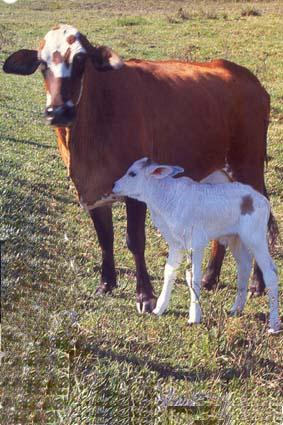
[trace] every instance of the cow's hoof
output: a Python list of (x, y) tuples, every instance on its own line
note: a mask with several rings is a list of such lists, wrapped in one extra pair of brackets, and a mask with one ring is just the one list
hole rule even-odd
[(252, 282), (252, 283), (249, 289), (249, 296), (252, 297), (259, 297), (265, 294), (265, 290), (257, 285), (256, 282)]
[(116, 285), (110, 284), (106, 282), (101, 282), (100, 286), (96, 289), (95, 293), (96, 295), (101, 296), (112, 293), (113, 289), (114, 289), (118, 286)]
[(215, 272), (209, 269), (207, 269), (204, 274), (203, 274), (201, 283), (203, 288), (209, 291), (215, 289), (217, 285), (218, 281), (218, 277)]
[(213, 278), (209, 279), (204, 276), (201, 283), (203, 288), (208, 291), (211, 291), (215, 289), (217, 285), (217, 280)]
[(156, 305), (156, 299), (155, 297), (145, 301), (140, 301), (138, 300), (136, 304), (137, 310), (139, 314), (151, 313), (154, 309)]

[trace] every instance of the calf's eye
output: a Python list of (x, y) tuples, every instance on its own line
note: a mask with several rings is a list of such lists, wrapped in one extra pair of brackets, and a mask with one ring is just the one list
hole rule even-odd
[(136, 173), (132, 171), (131, 172), (130, 171), (128, 175), (132, 177), (135, 177), (136, 175)]

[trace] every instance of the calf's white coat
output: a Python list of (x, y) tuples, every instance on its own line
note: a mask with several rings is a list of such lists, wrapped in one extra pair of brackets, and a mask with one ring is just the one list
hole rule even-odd
[[(177, 268), (182, 260), (184, 252), (192, 252), (192, 276), (187, 270), (186, 279), (190, 289), (191, 298), (189, 316), (189, 323), (199, 323), (201, 319), (201, 309), (199, 304), (201, 280), (201, 267), (204, 250), (210, 240), (218, 239), (222, 243), (229, 246), (236, 261), (238, 273), (237, 282), (238, 286), (236, 299), (230, 313), (235, 314), (242, 311), (246, 302), (248, 281), (254, 257), (262, 271), (268, 293), (270, 310), (269, 332), (274, 333), (280, 330), (280, 321), (278, 311), (278, 279), (276, 269), (268, 250), (267, 237), (267, 225), (270, 213), (270, 208), (268, 200), (249, 186), (239, 183), (221, 183), (223, 176), (216, 172), (200, 183), (194, 181), (188, 177), (172, 178), (177, 174), (184, 171), (181, 167), (155, 164), (145, 157), (132, 165), (124, 176), (115, 183), (113, 191), (116, 195), (133, 197), (146, 203), (150, 211), (153, 222), (160, 231), (169, 245), (169, 253), (164, 272), (164, 283), (162, 291), (158, 299), (154, 313), (158, 315), (162, 314), (168, 306)], [(191, 256), (187, 256), (189, 263)]]

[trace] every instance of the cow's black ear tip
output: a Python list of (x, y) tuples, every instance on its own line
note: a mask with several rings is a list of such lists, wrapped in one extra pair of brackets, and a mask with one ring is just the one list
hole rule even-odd
[(24, 75), (30, 75), (34, 73), (40, 64), (37, 56), (38, 54), (36, 50), (21, 49), (21, 50), (15, 52), (10, 55), (5, 61), (2, 68), (4, 72), (9, 74)]
[(8, 73), (9, 73), (9, 68), (7, 62), (8, 61), (5, 61), (2, 67), (3, 72)]

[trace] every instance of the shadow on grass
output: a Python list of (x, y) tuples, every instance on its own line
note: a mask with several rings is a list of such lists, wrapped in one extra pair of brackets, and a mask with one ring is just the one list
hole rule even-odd
[(176, 318), (189, 318), (189, 307), (187, 311), (183, 310), (169, 309), (165, 314), (169, 316), (172, 316)]
[[(124, 363), (135, 367), (141, 372), (146, 369), (147, 369), (158, 374), (158, 379), (163, 378), (172, 378), (178, 381), (201, 382), (213, 379), (220, 379), (223, 383), (227, 383), (235, 378), (248, 379), (250, 375), (250, 372), (245, 365), (238, 366), (232, 365), (219, 370), (210, 370), (203, 367), (199, 367), (198, 370), (191, 370), (175, 368), (166, 363), (160, 363), (155, 361), (142, 359), (132, 354), (127, 355), (116, 353), (110, 349), (103, 350), (98, 347), (93, 345), (83, 347), (95, 357), (105, 361)], [(265, 358), (259, 357), (258, 360), (260, 367), (280, 375), (282, 374), (283, 370), (281, 365), (271, 360)], [(268, 382), (273, 380), (272, 374), (269, 374), (267, 378)]]
[(51, 149), (55, 147), (51, 145), (47, 145), (36, 142), (30, 140), (26, 140), (10, 137), (3, 137), (4, 143), (12, 143), (21, 144), (30, 145), (46, 149)]
[[(142, 359), (134, 355), (130, 355), (118, 354), (111, 350), (103, 350), (96, 346), (90, 345), (89, 350), (92, 354), (100, 359), (104, 360), (117, 361), (120, 363), (125, 362), (141, 370), (147, 368), (159, 375), (159, 378), (164, 378), (171, 377), (177, 380), (187, 380), (193, 382), (197, 382), (206, 380), (214, 375), (216, 373), (200, 367), (198, 371), (190, 371), (182, 369), (179, 370), (165, 363), (160, 363), (153, 361), (149, 360), (149, 361)], [(239, 375), (238, 371), (234, 372)]]

